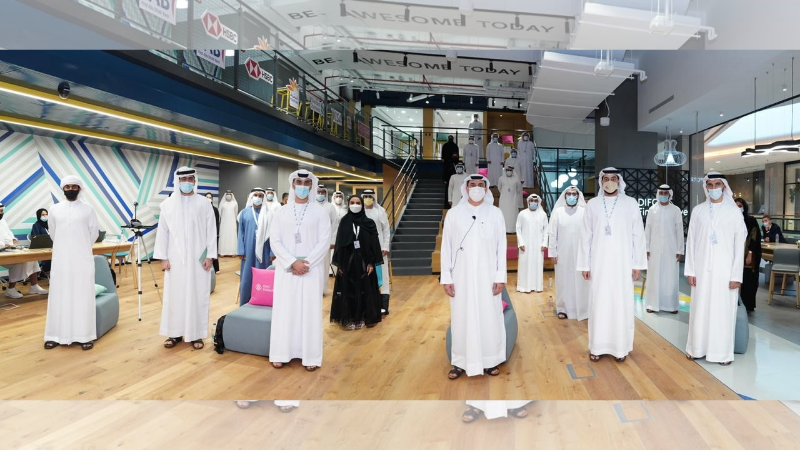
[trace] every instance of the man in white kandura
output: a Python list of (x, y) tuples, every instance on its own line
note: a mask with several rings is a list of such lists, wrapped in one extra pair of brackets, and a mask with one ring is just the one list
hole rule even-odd
[(459, 203), (461, 198), (461, 187), (465, 178), (468, 176), (465, 172), (465, 164), (460, 162), (456, 166), (456, 173), (451, 176), (449, 181), (447, 194), (448, 202), (451, 208)]
[[(335, 243), (336, 238), (340, 221), (349, 211), (347, 203), (344, 200), (344, 196), (342, 191), (334, 191), (332, 198), (332, 202), (337, 215), (337, 219), (331, 230), (332, 240)], [(335, 266), (331, 265), (332, 274), (335, 276), (337, 269)], [(333, 249), (329, 253), (332, 259)]]
[(82, 180), (75, 176), (71, 175), (62, 178), (60, 184), (66, 200), (55, 205), (49, 211), (49, 232), (53, 242), (53, 250), (51, 264), (50, 291), (48, 297), (44, 349), (52, 349), (59, 345), (69, 345), (76, 342), (81, 344), (83, 350), (90, 350), (96, 337), (95, 274), (92, 247), (99, 234), (97, 217), (92, 207), (83, 201), (85, 188)]
[(478, 419), (483, 414), (489, 420), (511, 416), (517, 418), (525, 418), (528, 414), (526, 406), (531, 401), (504, 401), (500, 400), (478, 401), (466, 401), (468, 408), (462, 415), (462, 421), (465, 423), (471, 423)]
[(212, 259), (217, 257), (216, 224), (212, 206), (205, 198), (196, 194), (197, 186), (196, 170), (188, 167), (180, 167), (174, 174), (173, 187), (174, 193), (161, 204), (156, 240), (153, 257), (160, 260), (164, 275), (164, 290), (160, 334), (167, 337), (163, 347), (173, 348), (182, 341), (191, 342), (194, 349), (204, 348), (203, 339), (208, 336)]
[(675, 314), (679, 312), (679, 263), (684, 251), (684, 245), (683, 222), (681, 210), (669, 201), (673, 198), (673, 192), (669, 186), (665, 184), (658, 188), (658, 202), (649, 209), (645, 227), (645, 232), (647, 247), (648, 265), (645, 296), (646, 311), (650, 313), (665, 311)]
[(463, 157), (463, 161), (465, 168), (465, 172), (472, 173), (476, 173), (478, 169), (479, 163), (479, 159), (480, 149), (476, 143), (475, 136), (469, 136), (468, 143), (464, 146), (463, 151), (464, 155)]
[(502, 212), (504, 218), (506, 233), (514, 233), (516, 230), (517, 217), (519, 213), (522, 202), (522, 185), (516, 175), (514, 166), (506, 166), (504, 171), (505, 175), (500, 178), (497, 187), (500, 196), (499, 207)]
[(273, 212), (279, 208), (280, 208), (281, 204), (274, 189), (275, 188), (267, 187), (265, 194), (264, 205), (266, 205), (268, 210)]
[(518, 176), (522, 182), (523, 186), (528, 187), (535, 187), (534, 174), (534, 166), (535, 148), (529, 132), (524, 132), (519, 143), (517, 148), (518, 152), (519, 165), (517, 167), (517, 172)]
[(328, 285), (328, 279), (331, 274), (330, 268), (333, 250), (335, 246), (336, 233), (337, 233), (340, 217), (336, 210), (336, 207), (328, 201), (328, 192), (326, 187), (320, 184), (317, 191), (316, 200), (319, 205), (322, 206), (329, 218), (331, 229), (331, 241), (330, 248), (323, 262), (323, 267), (322, 280), (321, 280), (323, 296), (324, 296)]
[(322, 302), (323, 294), (319, 280), (328, 269), (323, 267), (325, 257), (330, 247), (331, 228), (328, 214), (316, 201), (310, 201), (310, 192), (318, 192), (318, 178), (310, 172), (302, 169), (292, 173), (289, 178), (291, 188), (287, 204), (274, 213), (270, 230), (271, 248), (276, 257), (275, 268), (273, 315), (270, 338), (269, 360), (275, 368), (281, 368), (295, 358), (301, 358), (303, 365), (309, 373), (321, 366), (323, 341)]
[(220, 221), (220, 232), (218, 252), (220, 256), (236, 255), (238, 243), (237, 236), (238, 227), (237, 222), (237, 218), (239, 214), (239, 206), (232, 191), (228, 190), (220, 201), (219, 207)]
[(544, 252), (547, 248), (548, 236), (547, 232), (548, 224), (548, 218), (541, 205), (541, 198), (536, 194), (532, 194), (527, 199), (528, 207), (518, 214), (516, 225), (517, 244), (519, 249), (519, 261), (517, 291), (527, 293), (534, 291), (543, 292), (543, 274)]
[(692, 212), (687, 236), (685, 274), (691, 287), (689, 330), (686, 351), (687, 358), (692, 359), (705, 357), (707, 361), (728, 365), (732, 363), (734, 355), (735, 326), (739, 293), (743, 272), (745, 243), (747, 231), (741, 212), (734, 201), (731, 189), (723, 175), (717, 172), (710, 172), (704, 179), (704, 188), (707, 198), (706, 202), (697, 205)]
[(490, 143), (486, 146), (487, 177), (490, 183), (490, 186), (496, 186), (502, 174), (502, 169), (504, 161), (504, 149), (503, 145), (499, 143), (499, 135), (495, 132), (491, 137)]
[[(469, 136), (474, 138), (476, 145), (481, 146), (482, 142), (482, 137), (484, 133), (483, 126), (482, 122), (479, 121), (479, 115), (474, 113), (472, 122), (468, 125), (469, 131)], [(468, 170), (473, 170), (472, 168)]]
[(572, 318), (580, 321), (588, 318), (588, 302), (589, 284), (576, 269), (579, 249), (581, 242), (586, 204), (582, 193), (577, 187), (572, 186), (564, 190), (552, 210), (548, 230), (548, 256), (554, 261), (556, 284), (556, 300), (557, 318), (562, 319)]
[(598, 361), (602, 355), (608, 354), (614, 356), (618, 362), (623, 362), (633, 349), (634, 331), (634, 282), (639, 280), (642, 270), (647, 269), (646, 245), (641, 215), (637, 201), (624, 193), (625, 185), (619, 170), (612, 167), (601, 170), (598, 178), (603, 192), (601, 196), (591, 199), (587, 204), (576, 271), (582, 271), (583, 278), (590, 281), (589, 306), (589, 349), (591, 361)]
[(388, 216), (385, 210), (377, 201), (374, 190), (366, 189), (362, 196), (364, 200), (364, 211), (367, 217), (373, 220), (377, 228), (383, 259), (383, 263), (381, 269), (382, 284), (380, 289), (382, 300), (382, 307), (381, 311), (383, 315), (388, 315), (389, 311), (390, 290), (388, 262), (391, 238), (391, 229), (388, 220)]
[(496, 377), (500, 372), (499, 365), (506, 360), (506, 338), (501, 295), (506, 283), (506, 240), (504, 220), (501, 211), (493, 205), (493, 196), (488, 187), (489, 180), (480, 175), (470, 175), (461, 186), (462, 198), (459, 204), (449, 211), (444, 222), (441, 250), (441, 283), (446, 294), (450, 297), (452, 344), (452, 369), (448, 375), (450, 379), (456, 379), (466, 372), (467, 376), (486, 374)]
[[(30, 280), (31, 284), (28, 293), (32, 295), (43, 294), (49, 293), (38, 284), (38, 275), (40, 267), (37, 261), (14, 264), (6, 264), (5, 267), (8, 271), (9, 282), (6, 291), (5, 296), (13, 299), (23, 298), (23, 294), (16, 289), (16, 283)], [(18, 241), (11, 230), (5, 217), (4, 205), (0, 202), (0, 248), (12, 248), (19, 245)]]

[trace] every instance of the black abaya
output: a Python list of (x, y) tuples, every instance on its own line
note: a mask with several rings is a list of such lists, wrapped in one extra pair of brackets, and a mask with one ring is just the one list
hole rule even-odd
[(761, 263), (761, 235), (760, 228), (757, 221), (751, 216), (745, 214), (744, 218), (747, 230), (747, 235), (745, 253), (745, 258), (749, 252), (752, 252), (751, 260), (751, 264), (745, 264), (743, 268), (743, 276), (740, 294), (743, 302), (747, 310), (752, 311), (756, 305), (756, 296), (758, 288), (760, 263)]

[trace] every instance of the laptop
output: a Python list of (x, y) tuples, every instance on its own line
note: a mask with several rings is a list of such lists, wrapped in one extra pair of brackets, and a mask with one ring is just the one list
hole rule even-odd
[(51, 236), (48, 234), (41, 235), (35, 236), (31, 238), (29, 247), (31, 250), (36, 249), (48, 249), (53, 248), (53, 242)]
[(97, 240), (94, 242), (99, 243), (100, 243), (104, 240), (106, 235), (106, 231), (100, 231)]

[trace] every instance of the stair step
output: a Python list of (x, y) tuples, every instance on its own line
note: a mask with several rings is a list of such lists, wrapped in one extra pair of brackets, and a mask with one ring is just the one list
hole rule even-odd
[(393, 265), (392, 275), (403, 276), (413, 276), (432, 275), (432, 268), (429, 264), (428, 266), (412, 267), (394, 267)]
[(442, 216), (442, 209), (414, 208), (408, 208), (405, 212), (403, 217), (405, 218), (406, 215), (419, 216), (425, 216), (437, 219), (440, 219)]
[(411, 222), (401, 221), (401, 222), (397, 229), (432, 229), (438, 231), (439, 227), (439, 221), (415, 222)]
[(422, 216), (403, 216), (401, 223), (421, 223), (419, 222), (426, 223), (426, 222), (437, 223), (441, 221), (441, 219), (433, 218)]
[(392, 257), (392, 264), (393, 268), (406, 267), (420, 267), (431, 266), (431, 258), (429, 254), (428, 257), (406, 258), (400, 258)]
[(435, 245), (437, 235), (401, 235), (395, 234), (393, 241), (398, 243), (409, 242), (416, 242), (414, 243), (423, 242), (432, 243)]
[(392, 253), (394, 254), (395, 251), (410, 251), (421, 252), (423, 251), (431, 253), (435, 250), (435, 240), (430, 242), (400, 242), (396, 240), (392, 242)]
[(391, 253), (392, 261), (396, 258), (416, 258), (426, 256), (430, 261), (432, 251), (428, 251), (427, 249), (399, 249), (397, 245), (392, 249)]
[(430, 235), (434, 236), (434, 237), (438, 235), (438, 227), (436, 228), (406, 228), (400, 229), (398, 228), (395, 232), (395, 236), (420, 235), (428, 236)]

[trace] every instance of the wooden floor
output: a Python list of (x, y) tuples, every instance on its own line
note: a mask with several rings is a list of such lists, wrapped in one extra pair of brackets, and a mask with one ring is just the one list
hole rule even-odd
[(100, 448), (193, 450), (251, 448), (288, 449), (459, 449), (676, 449), (762, 449), (779, 450), (800, 448), (800, 418), (779, 402), (675, 401), (638, 402), (588, 401), (545, 401), (528, 404), (528, 418), (481, 419), (471, 424), (462, 424), (460, 416), (465, 407), (462, 401), (305, 401), (293, 412), (283, 415), (269, 402), (258, 403), (242, 411), (229, 401), (115, 401), (0, 401), (0, 433), (4, 448), (62, 448), (79, 449)]
[[(137, 321), (135, 292), (131, 274), (120, 278), (121, 312), (120, 323), (86, 352), (75, 346), (44, 350), (42, 346), (47, 301), (41, 296), (18, 302), (20, 308), (0, 312), (0, 400), (39, 399), (213, 400), (294, 398), (304, 400), (452, 400), (477, 399), (594, 400), (673, 400), (740, 399), (736, 394), (637, 319), (634, 351), (622, 365), (607, 357), (596, 363), (588, 363), (586, 321), (560, 320), (544, 313), (551, 293), (521, 294), (514, 292), (515, 274), (508, 276), (519, 321), (519, 338), (510, 362), (501, 366), (502, 374), (497, 377), (482, 376), (451, 381), (446, 377), (450, 367), (445, 354), (445, 334), (449, 321), (449, 302), (434, 276), (393, 278), (391, 314), (375, 328), (347, 332), (325, 322), (323, 368), (308, 374), (297, 360), (282, 370), (273, 369), (265, 358), (226, 351), (222, 356), (214, 352), (210, 337), (204, 350), (195, 351), (186, 343), (171, 351), (162, 347), (163, 337), (158, 335), (161, 306), (146, 265), (143, 271), (145, 295), (142, 322)], [(212, 302), (211, 322), (236, 307), (238, 260), (224, 258)], [(325, 318), (330, 310), (330, 294), (324, 300)], [(567, 365), (573, 364), (572, 375)]]

